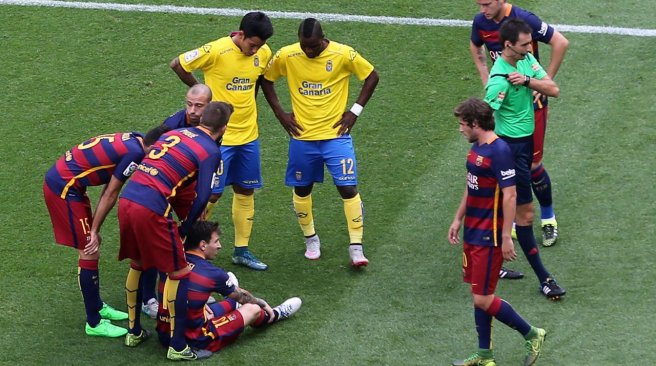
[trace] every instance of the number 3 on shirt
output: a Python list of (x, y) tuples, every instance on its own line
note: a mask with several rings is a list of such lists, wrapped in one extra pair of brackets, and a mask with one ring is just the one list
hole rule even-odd
[(173, 135), (174, 136), (169, 136), (164, 140), (168, 142), (162, 144), (162, 148), (159, 152), (154, 150), (149, 153), (148, 157), (152, 159), (158, 159), (165, 155), (168, 151), (169, 148), (174, 146), (181, 142), (181, 141), (180, 137)]

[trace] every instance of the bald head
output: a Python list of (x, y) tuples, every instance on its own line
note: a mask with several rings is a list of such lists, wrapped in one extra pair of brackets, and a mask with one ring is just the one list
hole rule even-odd
[(204, 84), (194, 84), (188, 91), (186, 97), (186, 113), (189, 124), (196, 127), (200, 122), (200, 119), (204, 109), (212, 99), (212, 93), (210, 88)]

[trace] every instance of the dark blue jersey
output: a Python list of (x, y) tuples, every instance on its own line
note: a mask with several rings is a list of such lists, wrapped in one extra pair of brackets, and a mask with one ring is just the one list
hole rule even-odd
[(168, 126), (171, 130), (188, 127), (193, 127), (188, 121), (188, 120), (185, 108), (175, 113), (167, 118), (163, 123), (164, 125)]
[(194, 341), (193, 345), (200, 348), (206, 347), (212, 339), (210, 335), (203, 333), (203, 326), (205, 323), (204, 308), (210, 295), (215, 292), (225, 297), (236, 291), (236, 287), (229, 278), (228, 274), (222, 269), (216, 266), (206, 259), (191, 252), (186, 252), (186, 258), (192, 269), (189, 279), (187, 298), (188, 300), (186, 328), (185, 333), (186, 338)]
[(144, 150), (142, 142), (137, 139), (144, 137), (140, 134), (134, 132), (130, 133), (119, 133), (100, 135), (92, 138), (68, 150), (50, 169), (46, 174), (46, 181), (49, 188), (63, 199), (68, 195), (78, 196), (84, 193), (87, 187), (107, 184), (113, 175), (123, 183), (131, 176), (144, 156)]
[(150, 209), (156, 213), (167, 217), (172, 214), (170, 201), (176, 196), (178, 189), (196, 180), (196, 197), (180, 230), (183, 235), (194, 221), (200, 216), (208, 201), (213, 183), (213, 175), (217, 170), (221, 157), (220, 149), (210, 135), (199, 128), (194, 127), (174, 130), (163, 134), (153, 146), (151, 151), (143, 160), (126, 186), (121, 196)]
[(498, 23), (491, 19), (486, 19), (483, 13), (477, 14), (473, 20), (471, 36), (471, 40), (474, 45), (479, 46), (485, 45), (491, 59), (494, 62), (501, 53), (503, 46), (500, 42), (499, 34), (499, 30), (504, 21), (510, 18), (519, 18), (527, 22), (532, 29), (533, 48), (532, 52), (539, 62), (538, 42), (549, 43), (554, 33), (554, 28), (542, 21), (539, 17), (532, 13), (517, 6), (507, 4), (507, 11), (504, 18)]
[(467, 195), (463, 236), (464, 242), (472, 245), (491, 246), (497, 246), (501, 244), (501, 238), (503, 222), (503, 196), (501, 189), (515, 185), (515, 172), (512, 152), (506, 142), (497, 137), (492, 142), (482, 144), (474, 143), (467, 156)]

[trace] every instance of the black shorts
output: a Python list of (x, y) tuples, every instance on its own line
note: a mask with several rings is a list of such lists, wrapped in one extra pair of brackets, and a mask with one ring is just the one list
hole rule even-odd
[(513, 138), (504, 136), (500, 136), (509, 146), (512, 152), (515, 165), (515, 175), (517, 197), (516, 202), (518, 206), (532, 202), (533, 197), (532, 196), (531, 177), (530, 173), (533, 156), (533, 135), (519, 138)]

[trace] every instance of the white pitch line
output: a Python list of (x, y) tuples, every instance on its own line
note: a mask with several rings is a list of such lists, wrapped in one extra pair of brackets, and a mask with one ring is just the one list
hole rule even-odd
[[(143, 12), (189, 14), (225, 16), (240, 16), (252, 10), (232, 8), (209, 8), (187, 7), (168, 5), (153, 5), (85, 2), (46, 0), (0, 0), (0, 5), (35, 6), (83, 9), (108, 10), (131, 12)], [(380, 24), (391, 24), (425, 26), (471, 27), (471, 20), (460, 20), (425, 18), (354, 15), (331, 13), (287, 12), (262, 10), (272, 18), (287, 19), (301, 19), (312, 17), (328, 21), (373, 23)], [(560, 31), (576, 33), (621, 35), (644, 37), (656, 37), (656, 29), (631, 28), (579, 25), (571, 25), (551, 24)]]

